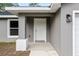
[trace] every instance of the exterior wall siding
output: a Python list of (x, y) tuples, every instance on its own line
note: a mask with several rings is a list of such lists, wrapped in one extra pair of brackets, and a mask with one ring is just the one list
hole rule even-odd
[(66, 14), (71, 14), (72, 15), (73, 14), (73, 10), (79, 10), (79, 4), (77, 3), (70, 3), (66, 4), (61, 4), (61, 50), (62, 48), (61, 55), (67, 56), (65, 55), (71, 56), (73, 52), (71, 51), (73, 50), (72, 47), (73, 43), (72, 42), (72, 22), (70, 23), (66, 23)]
[(52, 46), (55, 48), (59, 55), (61, 54), (61, 48), (60, 50), (61, 47), (60, 42), (61, 44), (60, 33), (60, 26), (61, 28), (60, 24), (61, 18), (59, 17), (61, 17), (60, 13), (61, 15), (61, 9), (59, 9), (55, 15), (55, 17), (51, 19), (51, 28), (50, 37)]
[(19, 39), (25, 39), (25, 16), (20, 16), (19, 14)]
[[(54, 20), (52, 17), (51, 23), (52, 21), (51, 26), (51, 34), (50, 32), (51, 36), (51, 43), (55, 48), (57, 51), (59, 55), (68, 56), (72, 56), (73, 52), (72, 49), (73, 51), (72, 47), (73, 43), (72, 42), (72, 21), (71, 23), (67, 23), (66, 20), (66, 16), (67, 14), (71, 14), (72, 15), (73, 14), (73, 10), (79, 10), (79, 6), (78, 8), (79, 4), (77, 3), (62, 3), (61, 6), (61, 10), (59, 11), (58, 12), (55, 16)], [(59, 22), (59, 20), (60, 20), (60, 21)]]
[(34, 24), (33, 26), (34, 21), (33, 23), (33, 17), (26, 17), (26, 38), (29, 38), (29, 41), (32, 42), (33, 42), (33, 33), (34, 29), (33, 31)]
[(3, 40), (7, 40), (7, 20), (5, 19), (0, 19), (0, 40), (5, 39)]
[(9, 19), (5, 19), (1, 18), (0, 21), (0, 42), (16, 42), (14, 41), (18, 38), (12, 39), (14, 38), (8, 38), (7, 31), (7, 20)]

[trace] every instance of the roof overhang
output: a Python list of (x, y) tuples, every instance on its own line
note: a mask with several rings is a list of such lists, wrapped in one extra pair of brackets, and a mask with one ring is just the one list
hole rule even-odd
[(50, 8), (44, 7), (5, 7), (5, 11), (6, 10), (9, 12), (14, 13), (12, 14), (25, 13), (55, 13), (61, 6), (61, 4), (59, 3), (55, 3), (51, 4), (51, 7)]

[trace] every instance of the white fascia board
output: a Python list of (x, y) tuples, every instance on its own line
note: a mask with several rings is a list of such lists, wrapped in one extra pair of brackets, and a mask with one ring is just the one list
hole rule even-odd
[(0, 15), (0, 18), (18, 18), (18, 16), (14, 15)]
[(59, 3), (53, 3), (55, 4), (51, 4), (51, 12), (53, 9), (53, 12), (56, 12), (61, 6), (61, 4)]
[(5, 10), (50, 10), (50, 8), (42, 7), (5, 7)]
[(40, 13), (38, 12), (43, 13), (50, 13), (51, 8), (41, 7), (7, 7), (4, 9), (14, 14), (23, 13)]

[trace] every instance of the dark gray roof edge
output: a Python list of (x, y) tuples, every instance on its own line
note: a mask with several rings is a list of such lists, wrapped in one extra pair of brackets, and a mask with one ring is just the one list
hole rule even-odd
[(15, 15), (11, 13), (5, 10), (6, 11), (0, 11), (0, 15)]
[[(1, 10), (3, 11), (0, 11), (0, 18), (18, 18), (19, 17), (14, 17), (12, 16), (17, 16), (5, 10)], [(5, 16), (6, 17), (4, 17), (4, 16)]]

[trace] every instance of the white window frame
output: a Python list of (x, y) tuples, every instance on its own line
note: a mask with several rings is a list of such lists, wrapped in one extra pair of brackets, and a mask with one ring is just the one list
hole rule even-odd
[[(8, 38), (18, 38), (19, 36), (20, 35), (16, 35), (14, 36), (10, 35), (10, 21), (18, 21), (18, 19), (8, 19), (7, 24), (7, 32)], [(19, 27), (18, 30), (19, 32)]]

